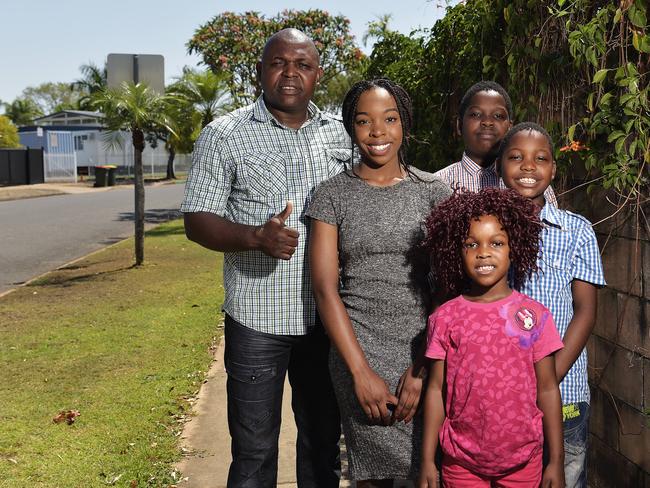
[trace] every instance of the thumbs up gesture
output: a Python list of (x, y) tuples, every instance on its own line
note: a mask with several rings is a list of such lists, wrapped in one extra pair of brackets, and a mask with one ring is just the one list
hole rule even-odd
[(284, 226), (286, 221), (292, 213), (293, 209), (293, 205), (292, 201), (287, 201), (284, 210), (274, 216), (270, 220), (280, 224)]
[(269, 256), (284, 260), (289, 260), (294, 253), (298, 245), (299, 232), (295, 229), (286, 226), (285, 223), (293, 211), (293, 202), (287, 201), (285, 208), (279, 213), (275, 215), (263, 225), (257, 229), (257, 235), (260, 241), (259, 249)]

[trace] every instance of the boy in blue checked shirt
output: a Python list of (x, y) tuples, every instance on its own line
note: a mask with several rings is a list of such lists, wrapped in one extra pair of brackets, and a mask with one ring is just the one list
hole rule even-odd
[(589, 221), (581, 216), (548, 204), (543, 195), (555, 176), (556, 167), (550, 135), (540, 126), (533, 123), (521, 123), (512, 128), (504, 137), (497, 159), (498, 169), (506, 186), (531, 199), (540, 209), (540, 217), (544, 225), (541, 238), (541, 254), (538, 260), (538, 271), (521, 287), (520, 291), (545, 305), (551, 312), (564, 343), (564, 348), (555, 355), (556, 372), (560, 386), (563, 408), (566, 487), (586, 487), (586, 456), (590, 394), (588, 386), (586, 344), (595, 323), (597, 288), (605, 285), (597, 239)]
[[(503, 187), (495, 166), (495, 158), (501, 142), (507, 131), (512, 127), (513, 109), (511, 100), (506, 90), (499, 84), (493, 81), (481, 81), (471, 86), (465, 93), (460, 103), (457, 124), (457, 133), (463, 137), (464, 150), (461, 160), (446, 167), (434, 174), (450, 185), (452, 191), (459, 187), (474, 192), (489, 187)], [(545, 193), (546, 200), (556, 206), (557, 202), (553, 189), (549, 186)]]

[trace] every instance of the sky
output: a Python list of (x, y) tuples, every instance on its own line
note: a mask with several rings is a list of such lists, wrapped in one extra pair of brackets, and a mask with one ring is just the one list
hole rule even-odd
[(195, 55), (188, 55), (185, 45), (197, 28), (222, 12), (229, 11), (240, 13), (253, 10), (270, 17), (284, 9), (304, 10), (317, 8), (348, 17), (351, 22), (351, 31), (360, 47), (368, 54), (372, 46), (364, 47), (360, 42), (368, 23), (385, 14), (393, 14), (389, 28), (407, 34), (418, 27), (430, 28), (436, 20), (444, 15), (444, 0), (375, 0), (371, 2), (355, 2), (348, 0), (333, 0), (317, 3), (301, 0), (286, 0), (282, 2), (255, 0), (190, 0), (180, 1), (158, 0), (112, 0), (108, 2), (72, 0), (2, 0), (0, 9), (2, 20), (0, 33), (0, 102), (12, 102), (27, 86), (36, 86), (45, 82), (71, 82), (81, 77), (79, 67), (91, 61), (101, 67), (109, 53), (160, 54), (165, 57), (165, 76), (168, 83), (180, 74), (184, 65), (196, 66), (200, 59)]

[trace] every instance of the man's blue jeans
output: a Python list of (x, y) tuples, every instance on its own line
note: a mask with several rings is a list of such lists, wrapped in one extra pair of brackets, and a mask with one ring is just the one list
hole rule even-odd
[(565, 461), (565, 476), (566, 488), (586, 488), (586, 462), (589, 416), (589, 404), (585, 402), (577, 403), (563, 406), (563, 417)]
[(280, 430), (283, 387), (287, 371), (292, 389), (292, 407), (297, 427), (296, 458), (297, 481), (300, 488), (323, 488), (338, 487), (340, 468), (339, 440), (340, 436), (340, 419), (328, 369), (329, 341), (320, 323), (308, 334), (303, 336), (285, 336), (257, 332), (240, 324), (226, 315), (225, 326), (225, 363), (227, 372), (228, 414), (229, 429), (232, 440), (232, 458), (228, 479), (228, 488), (275, 488), (277, 483), (278, 440)]

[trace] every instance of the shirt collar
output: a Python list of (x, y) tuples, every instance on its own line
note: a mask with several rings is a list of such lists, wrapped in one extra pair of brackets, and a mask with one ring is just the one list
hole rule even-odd
[[(281, 127), (287, 128), (277, 120), (268, 109), (265, 104), (263, 99), (263, 95), (260, 95), (254, 104), (253, 109), (253, 119), (263, 123), (272, 122)], [(309, 125), (317, 121), (321, 123), (325, 123), (328, 121), (327, 117), (323, 117), (323, 114), (319, 108), (310, 100), (308, 107), (308, 117), (302, 127)]]
[(484, 168), (475, 162), (464, 152), (463, 153), (461, 163), (464, 170), (473, 175), (477, 175), (483, 173), (491, 173), (496, 175), (496, 163), (494, 162), (489, 166)]
[(562, 224), (562, 214), (560, 210), (552, 204), (545, 202), (540, 213), (540, 220), (545, 223), (552, 226), (561, 229), (565, 228)]

